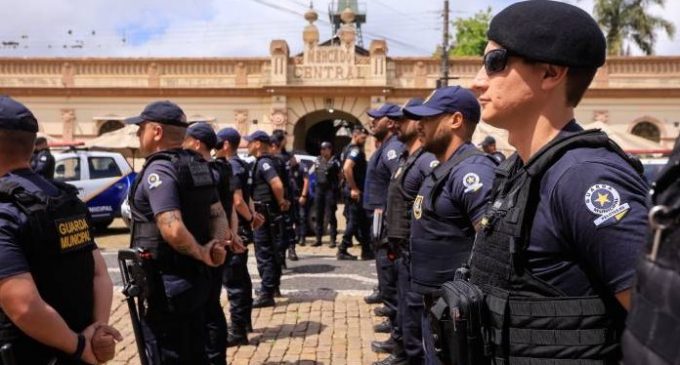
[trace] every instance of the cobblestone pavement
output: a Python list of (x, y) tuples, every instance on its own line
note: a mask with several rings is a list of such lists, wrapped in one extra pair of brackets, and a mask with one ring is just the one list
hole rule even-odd
[[(370, 350), (370, 341), (387, 339), (388, 334), (376, 334), (371, 327), (382, 320), (372, 315), (372, 306), (364, 303), (362, 296), (358, 295), (338, 294), (330, 289), (292, 292), (281, 298), (277, 298), (277, 307), (271, 308), (255, 309), (253, 313), (254, 333), (249, 334), (250, 346), (233, 347), (228, 349), (228, 363), (235, 365), (258, 364), (309, 364), (332, 365), (352, 365), (369, 364), (380, 358)], [(139, 364), (137, 352), (126, 303), (122, 301), (122, 295), (116, 292), (111, 322), (125, 337), (124, 341), (118, 344), (116, 358), (108, 364)], [(228, 308), (226, 298), (223, 298), (224, 307)]]

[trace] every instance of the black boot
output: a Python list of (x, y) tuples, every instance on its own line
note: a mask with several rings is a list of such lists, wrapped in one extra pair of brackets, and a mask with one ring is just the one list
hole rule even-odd
[(377, 304), (382, 302), (381, 299), (379, 292), (376, 287), (376, 289), (374, 289), (370, 295), (366, 296), (363, 298), (366, 304)]
[(409, 364), (408, 358), (403, 354), (394, 355), (396, 354), (390, 354), (388, 357), (382, 360), (378, 361), (372, 363), (372, 365), (405, 365)]
[(275, 306), (275, 301), (272, 294), (266, 294), (262, 293), (255, 298), (253, 302), (253, 308), (258, 308), (271, 307)]
[(393, 311), (384, 306), (380, 306), (382, 307), (375, 307), (373, 310), (374, 315), (381, 317), (390, 317), (393, 313), (392, 314)]
[(371, 348), (373, 352), (380, 353), (394, 353), (397, 348), (398, 345), (394, 339), (390, 337), (390, 338), (384, 341), (372, 341), (371, 344)]
[(330, 248), (336, 248), (337, 246), (336, 242), (334, 240), (330, 242), (329, 247)]
[(248, 345), (249, 343), (246, 329), (242, 327), (236, 328), (232, 327), (229, 328), (227, 336), (227, 347), (241, 346)]
[(336, 258), (337, 256), (337, 260), (348, 260), (350, 261), (357, 260), (357, 256), (352, 255), (348, 252), (346, 248), (340, 248), (337, 253)]
[(386, 318), (384, 321), (378, 324), (373, 326), (373, 328), (374, 332), (379, 333), (389, 333), (392, 331), (392, 327), (390, 321)]
[(296, 251), (294, 247), (292, 247), (288, 249), (288, 259), (290, 259), (292, 261), (298, 261), (299, 258), (298, 257), (296, 253)]
[(320, 247), (322, 244), (321, 240), (316, 240), (318, 241), (314, 241), (316, 242), (312, 244), (311, 247)]

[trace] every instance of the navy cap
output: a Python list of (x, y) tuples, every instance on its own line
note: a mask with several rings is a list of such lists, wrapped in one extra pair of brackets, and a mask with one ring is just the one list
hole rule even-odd
[(14, 130), (35, 133), (39, 131), (37, 120), (30, 110), (22, 104), (7, 96), (0, 96), (0, 129), (5, 130)]
[(564, 66), (596, 68), (604, 64), (606, 56), (606, 41), (602, 31), (596, 22), (588, 13), (576, 6), (556, 1), (525, 1), (510, 5), (499, 13), (491, 20), (487, 34), (488, 39), (497, 43), (511, 52), (531, 60)]
[[(404, 108), (418, 106), (423, 104), (424, 100), (421, 98), (410, 98), (410, 99), (406, 101), (407, 102), (403, 104), (401, 108), (402, 109), (402, 113), (403, 115)], [(407, 117), (405, 114), (403, 117)]]
[(496, 144), (496, 141), (494, 137), (490, 136), (486, 136), (482, 142), (481, 141), (480, 146), (487, 146), (492, 144)]
[(165, 101), (157, 101), (147, 105), (139, 116), (129, 118), (124, 121), (128, 124), (139, 124), (145, 121), (151, 121), (163, 124), (187, 127), (188, 125), (186, 116), (182, 109), (176, 104), (167, 100)]
[(190, 125), (186, 131), (186, 135), (194, 138), (200, 141), (206, 145), (208, 149), (213, 149), (217, 144), (217, 137), (213, 128), (210, 124), (203, 122), (198, 122)]
[(326, 141), (325, 141), (321, 143), (320, 148), (323, 149), (325, 148), (332, 149), (332, 144), (330, 142)]
[(241, 140), (241, 136), (239, 132), (233, 128), (229, 127), (221, 130), (217, 132), (217, 143), (219, 144), (225, 142), (229, 142), (232, 148), (237, 149), (239, 145)]
[(270, 137), (266, 132), (259, 130), (258, 130), (244, 137), (244, 139), (248, 142), (259, 141), (267, 143), (271, 143)]
[(368, 134), (368, 133), (367, 129), (360, 123), (358, 123), (353, 126), (353, 132), (359, 133)]
[(401, 108), (397, 105), (390, 103), (384, 103), (381, 107), (377, 109), (369, 110), (367, 113), (371, 118), (378, 119), (386, 117), (393, 119), (401, 118), (403, 115)]
[(480, 119), (481, 109), (476, 97), (470, 90), (457, 86), (450, 86), (442, 88), (435, 89), (422, 105), (404, 108), (405, 115), (414, 119), (420, 119), (445, 114), (452, 114), (459, 111), (467, 121), (477, 123)]

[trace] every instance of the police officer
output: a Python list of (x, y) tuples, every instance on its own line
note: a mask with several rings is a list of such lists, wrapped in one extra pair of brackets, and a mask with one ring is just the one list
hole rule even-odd
[[(65, 184), (50, 182), (29, 168), (38, 126), (36, 118), (25, 106), (6, 96), (0, 96), (0, 328), (0, 346), (11, 346), (10, 350), (3, 350), (3, 361), (10, 351), (17, 364), (46, 364), (53, 360), (61, 364), (92, 364), (110, 359), (96, 359), (90, 343), (96, 328), (108, 322), (112, 303), (113, 287), (103, 258), (94, 241), (86, 207), (77, 197), (77, 189)], [(120, 340), (120, 335), (110, 327), (110, 333)]]
[(680, 265), (678, 261), (680, 249), (680, 235), (678, 231), (680, 227), (680, 138), (676, 144), (667, 164), (652, 187), (652, 208), (649, 214), (653, 237), (643, 256), (638, 262), (636, 282), (632, 299), (632, 305), (622, 343), (624, 358), (623, 363), (627, 365), (639, 364), (670, 365), (677, 362), (680, 357), (675, 335), (680, 329), (680, 300), (677, 296), (680, 291)]
[[(241, 238), (244, 245), (253, 242), (253, 228), (259, 228), (265, 220), (261, 214), (255, 212), (250, 197), (251, 190), (250, 173), (251, 167), (236, 154), (241, 141), (241, 136), (235, 128), (226, 128), (217, 132), (216, 160), (225, 161), (231, 164), (233, 175), (231, 181), (233, 196), (233, 206), (238, 215), (238, 227)], [(230, 306), (231, 323), (227, 337), (228, 346), (248, 345), (247, 332), (252, 331), (252, 308), (253, 304), (252, 291), (252, 283), (247, 265), (248, 257), (248, 249), (241, 253), (229, 255), (226, 260), (223, 281), (226, 288)]]
[[(380, 297), (384, 306), (376, 309), (376, 314), (387, 317), (392, 328), (396, 325), (397, 304), (397, 273), (393, 261), (388, 258), (388, 247), (383, 227), (387, 197), (386, 193), (391, 177), (397, 169), (399, 158), (404, 148), (403, 144), (397, 139), (395, 120), (403, 116), (400, 106), (385, 102), (378, 110), (370, 110), (367, 114), (372, 118), (371, 131), (375, 139), (380, 145), (370, 159), (368, 164), (363, 205), (372, 217), (373, 225), (372, 233), (373, 243), (376, 253), (376, 265)], [(372, 343), (372, 349), (377, 352), (391, 352), (394, 342), (392, 338), (384, 342), (376, 341)]]
[(559, 363), (566, 362), (616, 364), (622, 354), (619, 344), (633, 281), (635, 261), (645, 242), (648, 187), (634, 163), (601, 131), (583, 131), (574, 119), (574, 111), (599, 67), (605, 63), (606, 44), (602, 31), (588, 13), (573, 5), (551, 1), (529, 1), (514, 4), (501, 11), (491, 20), (483, 66), (472, 83), (483, 109), (481, 118), (493, 126), (508, 130), (510, 142), (518, 151), (502, 164), (498, 170), (490, 208), (485, 214), (470, 261), (471, 281), (483, 291), (490, 321), (487, 328), (493, 335), (487, 339), (486, 347), (500, 363)]
[(499, 163), (504, 161), (507, 157), (502, 153), (496, 150), (496, 141), (494, 137), (490, 136), (486, 136), (480, 145), (483, 151), (488, 154), (495, 158)]
[(301, 186), (298, 185), (301, 180), (299, 165), (293, 154), (290, 153), (285, 149), (287, 133), (281, 129), (275, 129), (270, 137), (271, 145), (271, 153), (274, 158), (278, 159), (280, 164), (284, 165), (283, 176), (286, 187), (286, 196), (291, 204), (291, 208), (283, 214), (284, 222), (284, 229), (282, 239), (283, 244), (280, 248), (279, 254), (283, 256), (282, 260), (285, 268), (285, 254), (287, 249), (289, 258), (293, 261), (298, 260), (295, 248), (296, 241), (295, 226), (298, 220), (299, 205), (299, 200), (301, 193)]
[(345, 231), (341, 242), (338, 247), (337, 260), (357, 260), (356, 256), (352, 255), (348, 252), (348, 248), (352, 246), (352, 240), (355, 236), (361, 246), (361, 258), (367, 260), (373, 257), (370, 245), (370, 231), (369, 222), (362, 204), (362, 191), (365, 181), (367, 163), (364, 151), (364, 147), (368, 134), (365, 128), (361, 124), (356, 124), (353, 129), (351, 142), (344, 150), (342, 156), (343, 164), (344, 186), (342, 191), (345, 204), (345, 212), (347, 223)]
[[(223, 277), (225, 265), (221, 265), (211, 270), (209, 294), (206, 311), (207, 355), (211, 365), (226, 365), (227, 329), (227, 322), (220, 301)], [(217, 144), (217, 137), (212, 127), (208, 123), (198, 122), (188, 127), (182, 147), (200, 153), (205, 160), (211, 160), (210, 152)], [(212, 160), (209, 164), (217, 184), (217, 192), (224, 211), (230, 216), (234, 215), (233, 202), (233, 196), (231, 187), (232, 171), (231, 166), (228, 162), (220, 160)], [(228, 255), (242, 254), (243, 248), (236, 230), (237, 225), (235, 215), (229, 225), (231, 230), (232, 244), (232, 252)]]
[(336, 248), (337, 228), (337, 221), (335, 216), (337, 208), (336, 201), (338, 193), (341, 170), (340, 161), (332, 154), (332, 144), (329, 142), (322, 142), (320, 146), (320, 156), (317, 158), (313, 167), (316, 178), (314, 189), (315, 193), (316, 233), (316, 241), (312, 246), (318, 247), (322, 245), (322, 236), (327, 223), (330, 227), (330, 248)]
[(266, 222), (254, 232), (255, 249), (258, 271), (261, 278), (261, 286), (258, 295), (253, 304), (254, 308), (268, 307), (275, 305), (274, 297), (279, 291), (283, 257), (279, 249), (282, 245), (284, 227), (283, 216), (290, 208), (290, 203), (286, 198), (288, 188), (286, 183), (284, 167), (270, 153), (270, 138), (268, 134), (262, 131), (256, 131), (246, 137), (249, 153), (257, 159), (251, 172), (252, 180), (252, 197), (256, 211), (264, 216)]
[[(298, 245), (304, 246), (307, 232), (307, 227), (310, 208), (310, 201), (308, 198), (310, 194), (310, 187), (309, 170), (306, 165), (294, 159), (296, 163), (293, 170), (293, 177), (295, 181), (295, 185), (298, 189), (297, 208), (295, 218), (295, 227), (296, 241)], [(289, 250), (289, 259), (297, 259), (297, 255), (291, 256), (291, 252)]]
[(49, 148), (47, 141), (45, 137), (36, 137), (34, 152), (31, 161), (31, 167), (33, 171), (51, 181), (54, 177), (55, 167), (55, 160)]
[[(399, 158), (399, 165), (390, 182), (387, 199), (387, 213), (386, 232), (390, 247), (390, 256), (396, 257), (398, 306), (397, 316), (398, 326), (393, 327), (391, 335), (397, 345), (390, 356), (373, 364), (380, 365), (407, 364), (423, 364), (423, 356), (421, 324), (423, 312), (423, 296), (410, 288), (410, 264), (409, 241), (413, 202), (424, 179), (438, 163), (436, 157), (422, 148), (422, 144), (418, 136), (417, 121), (403, 117), (395, 119), (398, 128), (396, 132), (398, 140), (405, 144), (405, 148)], [(403, 107), (413, 107), (422, 104), (424, 100), (417, 98), (412, 98)]]
[(186, 116), (180, 107), (169, 101), (157, 101), (146, 106), (140, 116), (129, 118), (126, 123), (139, 125), (140, 150), (147, 155), (145, 164), (131, 190), (132, 234), (131, 247), (148, 252), (152, 261), (145, 267), (149, 287), (148, 306), (142, 313), (142, 323), (147, 352), (152, 364), (209, 364), (206, 352), (206, 309), (211, 291), (211, 267), (217, 267), (224, 262), (228, 240), (232, 238), (226, 215), (217, 195), (215, 180), (207, 161), (199, 153), (181, 148), (187, 128)]
[(424, 310), (422, 320), (423, 339), (426, 364), (437, 364), (432, 333), (426, 316), (435, 299), (439, 296), (441, 284), (453, 278), (456, 267), (465, 262), (469, 255), (479, 222), (487, 204), (494, 176), (495, 160), (478, 150), (470, 141), (480, 119), (480, 106), (471, 91), (457, 86), (436, 89), (422, 105), (404, 108), (405, 116), (419, 120), (417, 126), (424, 150), (432, 153), (440, 163), (423, 182), (414, 201), (410, 240), (410, 274), (412, 290), (424, 296)]

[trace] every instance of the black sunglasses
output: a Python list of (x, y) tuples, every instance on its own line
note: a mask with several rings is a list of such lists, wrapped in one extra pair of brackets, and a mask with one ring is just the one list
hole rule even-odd
[(488, 75), (500, 72), (506, 68), (509, 57), (514, 54), (506, 49), (498, 48), (500, 49), (495, 49), (488, 52), (484, 55), (483, 60), (484, 67)]

